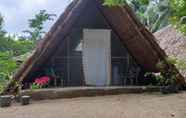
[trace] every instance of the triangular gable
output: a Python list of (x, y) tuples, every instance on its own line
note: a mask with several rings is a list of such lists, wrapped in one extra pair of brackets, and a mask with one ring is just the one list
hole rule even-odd
[(136, 19), (134, 14), (128, 6), (120, 7), (109, 7), (103, 6), (101, 0), (74, 0), (67, 8), (60, 18), (58, 20), (51, 29), (46, 35), (41, 45), (37, 47), (36, 51), (21, 67), (15, 75), (14, 78), (19, 80), (20, 81), (24, 80), (27, 76), (30, 73), (34, 72), (34, 70), (40, 67), (40, 65), (44, 64), (53, 52), (57, 47), (58, 42), (64, 40), (78, 18), (81, 17), (81, 12), (84, 10), (88, 9), (88, 4), (96, 5), (100, 12), (103, 16), (114, 32), (116, 34), (117, 34), (120, 39), (130, 53), (141, 67), (147, 71), (152, 72), (158, 72), (158, 68), (157, 70), (156, 65), (157, 64), (159, 60), (165, 60), (166, 56), (164, 52), (158, 45), (155, 41), (155, 39), (153, 35)]

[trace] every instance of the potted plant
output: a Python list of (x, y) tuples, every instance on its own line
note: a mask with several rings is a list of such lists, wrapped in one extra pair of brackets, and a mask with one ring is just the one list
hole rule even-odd
[(5, 96), (0, 96), (0, 106), (3, 107), (9, 107), (11, 105), (12, 97), (11, 95), (3, 95)]
[(178, 93), (179, 92), (179, 88), (177, 83), (177, 79), (175, 78), (177, 78), (177, 74), (172, 71), (174, 70), (170, 71), (170, 70), (167, 72), (162, 72), (163, 78), (162, 76), (161, 83), (162, 87), (161, 90), (162, 93)]
[(30, 104), (30, 96), (21, 96), (21, 103), (22, 105), (26, 105)]

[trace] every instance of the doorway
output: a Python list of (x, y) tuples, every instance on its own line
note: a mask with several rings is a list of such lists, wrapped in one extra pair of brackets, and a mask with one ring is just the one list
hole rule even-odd
[(82, 53), (83, 59), (83, 68), (85, 77), (85, 81), (86, 85), (95, 86), (109, 86), (111, 82), (111, 31), (106, 29), (84, 29), (83, 32), (83, 49)]

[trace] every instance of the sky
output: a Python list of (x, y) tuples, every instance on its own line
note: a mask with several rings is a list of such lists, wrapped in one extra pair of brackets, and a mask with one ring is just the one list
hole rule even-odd
[[(58, 16), (64, 11), (67, 6), (72, 0), (0, 0), (0, 12), (4, 18), (5, 22), (4, 25), (4, 29), (11, 34), (15, 34), (20, 35), (22, 31), (28, 29), (28, 19), (31, 19), (35, 17), (33, 16), (41, 10), (47, 10), (47, 14), (48, 13), (56, 14), (57, 16), (55, 19), (56, 21)], [(49, 29), (55, 21), (50, 21), (45, 24), (45, 31), (48, 31)]]

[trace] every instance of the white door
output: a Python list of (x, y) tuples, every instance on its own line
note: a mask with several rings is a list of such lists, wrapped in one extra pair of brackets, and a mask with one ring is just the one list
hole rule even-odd
[(109, 30), (101, 30), (85, 29), (83, 32), (83, 66), (85, 78), (86, 85), (101, 86), (106, 86), (110, 85), (111, 75), (111, 31)]

